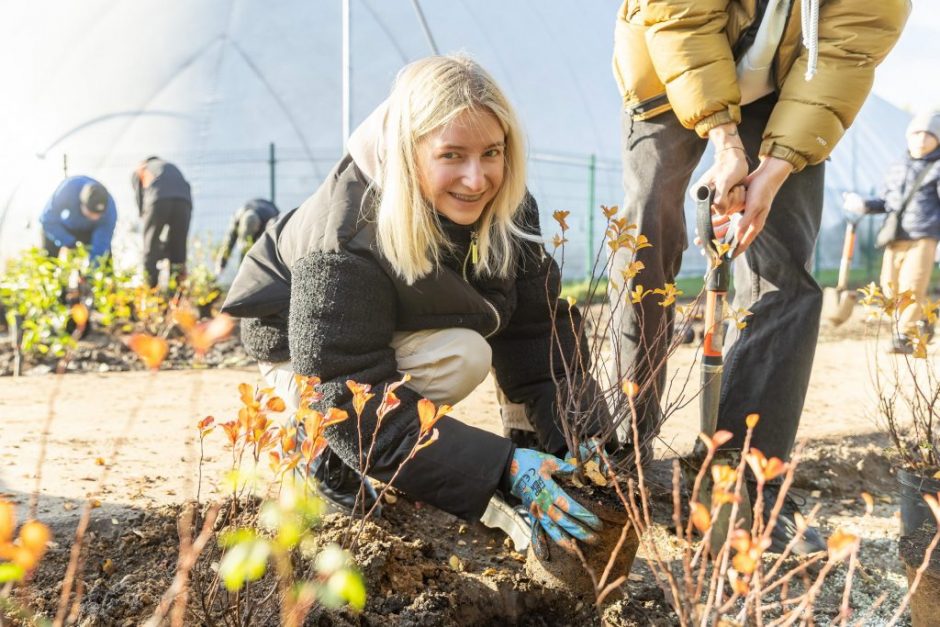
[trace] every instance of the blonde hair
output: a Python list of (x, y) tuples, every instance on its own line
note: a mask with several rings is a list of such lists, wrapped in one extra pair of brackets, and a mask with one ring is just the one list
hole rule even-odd
[(533, 235), (522, 230), (516, 219), (526, 192), (524, 142), (515, 112), (491, 76), (473, 60), (461, 55), (428, 57), (412, 63), (402, 69), (397, 76), (389, 98), (384, 137), (385, 151), (379, 178), (380, 194), (376, 218), (378, 248), (395, 271), (410, 285), (439, 267), (442, 251), (452, 246), (442, 230), (435, 210), (421, 194), (417, 147), (423, 138), (448, 124), (464, 111), (486, 112), (494, 115), (505, 133), (504, 174), (502, 185), (477, 222), (478, 256), (475, 272), (504, 277), (510, 275), (514, 262), (514, 238), (533, 239)]

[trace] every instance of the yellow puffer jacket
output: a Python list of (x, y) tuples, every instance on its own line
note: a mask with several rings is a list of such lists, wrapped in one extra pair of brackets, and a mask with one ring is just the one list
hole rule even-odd
[[(615, 33), (614, 72), (627, 110), (638, 120), (648, 119), (672, 108), (683, 125), (705, 137), (710, 129), (725, 122), (740, 122), (740, 99), (733, 48), (755, 19), (757, 0), (625, 0), (619, 11)], [(807, 67), (807, 52), (802, 43), (800, 0), (791, 0), (790, 14), (772, 66), (779, 98), (764, 131), (760, 154), (785, 159), (797, 169), (825, 160), (852, 122), (872, 87), (874, 70), (897, 40), (910, 11), (910, 0), (820, 0), (818, 27), (818, 63), (815, 77), (808, 82), (804, 77)]]

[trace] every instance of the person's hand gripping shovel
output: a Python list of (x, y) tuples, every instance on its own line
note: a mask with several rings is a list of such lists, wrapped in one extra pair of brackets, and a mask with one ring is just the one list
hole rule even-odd
[[(694, 192), (697, 228), (700, 243), (708, 260), (708, 270), (705, 278), (706, 300), (704, 316), (705, 323), (701, 365), (700, 426), (701, 432), (710, 437), (716, 434), (723, 369), (724, 313), (727, 294), (730, 284), (730, 267), (736, 243), (734, 239), (734, 222), (729, 216), (716, 214), (713, 209), (714, 189), (708, 186), (699, 186)], [(723, 545), (729, 531), (732, 504), (726, 502), (721, 505), (717, 516), (713, 516), (711, 530), (711, 548), (714, 553)], [(705, 473), (700, 490), (700, 500), (711, 512), (712, 504), (710, 473)], [(750, 508), (748, 503), (741, 503), (739, 510), (749, 518)], [(731, 460), (721, 458), (720, 462), (737, 465)], [(702, 450), (694, 459), (704, 460), (704, 455)]]

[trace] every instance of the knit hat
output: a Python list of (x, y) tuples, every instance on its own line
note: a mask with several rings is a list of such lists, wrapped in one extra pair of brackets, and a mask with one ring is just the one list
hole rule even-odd
[(906, 133), (909, 135), (919, 132), (926, 132), (931, 134), (940, 141), (940, 112), (934, 111), (925, 111), (915, 116), (908, 125)]
[(92, 182), (84, 185), (80, 193), (80, 202), (83, 208), (94, 213), (103, 213), (107, 207), (109, 196), (107, 191), (104, 186), (96, 182)]

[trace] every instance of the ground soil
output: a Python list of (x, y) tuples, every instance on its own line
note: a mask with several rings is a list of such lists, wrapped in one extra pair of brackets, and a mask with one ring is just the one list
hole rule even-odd
[[(79, 625), (135, 625), (148, 618), (172, 578), (178, 552), (177, 518), (183, 503), (198, 497), (202, 503), (222, 498), (219, 480), (231, 463), (220, 432), (211, 433), (201, 448), (195, 424), (209, 414), (222, 421), (234, 418), (239, 407), (237, 384), (259, 382), (255, 367), (245, 366), (190, 370), (102, 372), (91, 366), (73, 374), (0, 378), (0, 497), (17, 502), (21, 519), (32, 514), (53, 526), (53, 546), (28, 587), (19, 592), (19, 600), (47, 616), (53, 616), (79, 514), (88, 497), (95, 501), (82, 571), (83, 599), (73, 616)], [(523, 559), (499, 533), (477, 524), (469, 524), (399, 495), (380, 519), (368, 522), (354, 554), (368, 582), (368, 604), (362, 615), (316, 608), (307, 623), (321, 625), (597, 624), (599, 620), (590, 602), (537, 587), (524, 576)], [(862, 624), (884, 624), (906, 590), (904, 570), (897, 558), (898, 506), (890, 465), (884, 454), (889, 444), (874, 420), (874, 393), (866, 365), (872, 348), (857, 310), (855, 320), (837, 329), (823, 328), (799, 436), (805, 443), (795, 485), (807, 511), (819, 504), (818, 523), (827, 534), (840, 527), (862, 536), (860, 567), (855, 573), (850, 604), (858, 615), (871, 612)], [(653, 546), (674, 560), (679, 544), (667, 530), (670, 520), (668, 500), (654, 502), (655, 526), (634, 565), (622, 598), (605, 609), (604, 620), (613, 625), (674, 624), (675, 618), (645, 559)], [(671, 458), (688, 452), (699, 429), (696, 403), (692, 400), (670, 417), (656, 446), (658, 462), (653, 472), (668, 477)], [(499, 432), (498, 408), (492, 384), (486, 383), (454, 409), (454, 416), (483, 428)], [(830, 577), (816, 608), (819, 625), (838, 613), (845, 569)], [(671, 360), (672, 371), (698, 377), (696, 348), (683, 345)], [(324, 520), (322, 538), (348, 541), (349, 519), (333, 515)], [(196, 575), (208, 582), (219, 550), (211, 548)], [(875, 496), (875, 511), (866, 517), (859, 493), (864, 490)], [(276, 617), (259, 610), (248, 624), (276, 624)], [(212, 624), (197, 608), (190, 618), (195, 623)]]

